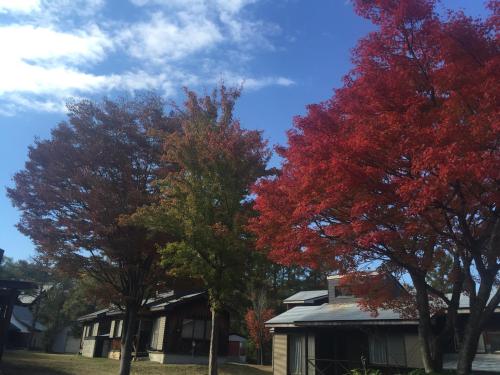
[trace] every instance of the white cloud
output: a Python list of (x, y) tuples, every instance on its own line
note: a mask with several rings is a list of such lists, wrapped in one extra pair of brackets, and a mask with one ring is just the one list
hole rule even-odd
[(15, 13), (27, 13), (39, 10), (40, 8), (40, 0), (0, 0), (0, 13), (6, 13), (10, 12)]
[(173, 60), (178, 60), (201, 50), (207, 50), (222, 40), (223, 38), (216, 25), (209, 20), (202, 18), (194, 18), (190, 15), (185, 13), (178, 14), (176, 20), (167, 18), (163, 13), (158, 12), (153, 14), (148, 22), (144, 22), (138, 23), (123, 31), (120, 37), (123, 44), (130, 54), (136, 58), (144, 59), (145, 58), (157, 63), (164, 63)]
[(38, 27), (31, 25), (12, 24), (0, 28), (0, 43), (2, 50), (3, 59), (0, 61), (0, 68), (3, 64), (2, 60), (12, 61), (41, 61), (57, 63), (63, 61), (72, 63), (95, 62), (101, 60), (105, 57), (107, 49), (112, 48), (112, 42), (95, 24), (86, 31), (78, 31), (73, 33), (63, 32), (59, 32), (52, 28), (42, 27)]
[(10, 13), (13, 21), (9, 24), (0, 24), (0, 45), (2, 52), (0, 63), (0, 115), (12, 115), (21, 110), (36, 110), (48, 112), (62, 112), (68, 97), (98, 95), (113, 91), (155, 90), (168, 97), (176, 95), (182, 86), (197, 88), (219, 83), (221, 78), (229, 85), (243, 84), (246, 90), (257, 90), (271, 85), (288, 86), (295, 84), (289, 78), (277, 76), (255, 77), (247, 71), (255, 49), (267, 48), (271, 45), (266, 34), (273, 26), (253, 18), (247, 6), (259, 0), (130, 0), (137, 8), (136, 21), (112, 19), (101, 11), (106, 0), (0, 0), (0, 13)]
[(3, 53), (0, 62), (0, 94), (22, 92), (36, 94), (60, 92), (69, 93), (75, 90), (91, 91), (103, 86), (104, 77), (80, 71), (77, 67), (83, 65), (98, 62), (105, 58), (107, 50), (111, 48), (112, 44), (106, 35), (95, 25), (88, 30), (71, 33), (58, 31), (52, 28), (38, 27), (30, 25), (13, 24), (6, 26), (0, 27), (0, 41)]
[(250, 4), (254, 3), (258, 0), (216, 0), (215, 2), (218, 8), (221, 12), (226, 12), (234, 14), (238, 13), (238, 12), (246, 6)]
[(221, 81), (230, 86), (238, 86), (242, 85), (244, 90), (250, 90), (248, 91), (258, 90), (270, 86), (278, 86), (287, 87), (295, 85), (295, 82), (289, 78), (277, 76), (257, 77), (250, 77), (243, 75), (235, 74), (229, 71), (223, 73), (217, 78), (211, 80), (212, 84), (216, 84)]

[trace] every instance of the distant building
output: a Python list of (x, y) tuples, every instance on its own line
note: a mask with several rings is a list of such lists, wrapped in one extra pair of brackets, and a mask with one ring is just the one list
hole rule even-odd
[[(18, 300), (18, 297), (22, 291), (36, 288), (35, 284), (28, 282), (16, 280), (0, 280), (0, 361), (2, 357), (4, 349), (8, 340), (9, 336), (11, 322), (15, 305)], [(0, 249), (0, 264), (3, 258), (4, 250)]]
[(32, 340), (31, 347), (35, 349), (43, 349), (43, 332), (47, 329), (44, 325), (38, 322), (35, 322), (33, 327), (34, 318), (32, 312), (29, 307), (25, 306), (15, 305), (12, 313), (6, 346), (10, 349), (27, 349), (30, 345), (30, 340)]
[[(45, 294), (52, 286), (52, 284), (38, 285), (32, 284), (34, 289), (30, 290), (30, 293), (19, 295), (13, 308), (5, 346), (10, 349), (23, 349), (46, 350), (44, 339), (45, 332), (48, 328), (36, 318), (36, 312)], [(48, 348), (49, 351), (55, 353), (79, 353), (80, 339), (78, 334), (75, 338), (75, 333), (71, 326), (67, 326), (56, 333), (52, 347)]]

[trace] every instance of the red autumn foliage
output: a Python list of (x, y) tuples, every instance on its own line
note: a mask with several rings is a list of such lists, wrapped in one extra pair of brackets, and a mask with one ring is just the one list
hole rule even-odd
[(262, 312), (257, 312), (253, 309), (249, 309), (245, 315), (245, 320), (249, 334), (252, 340), (256, 344), (257, 349), (261, 349), (262, 345), (271, 340), (271, 334), (268, 328), (265, 327), (265, 322), (269, 320), (275, 316), (275, 312), (273, 308), (268, 308), (261, 311)]
[[(393, 250), (402, 263), (414, 262), (415, 267), (431, 268), (433, 262), (444, 250), (435, 247), (439, 237), (448, 244), (468, 229), (474, 239), (490, 233), (497, 216), (495, 209), (500, 199), (498, 96), (498, 47), (488, 23), (472, 20), (460, 13), (452, 14), (446, 23), (432, 13), (432, 1), (402, 1), (358, 1), (357, 10), (380, 25), (380, 30), (361, 40), (354, 53), (354, 68), (346, 78), (344, 86), (327, 102), (309, 106), (307, 116), (295, 118), (295, 128), (289, 132), (289, 146), (278, 150), (285, 161), (280, 176), (259, 182), (254, 191), (259, 195), (255, 205), (261, 215), (253, 221), (252, 228), (259, 234), (258, 243), (261, 248), (269, 248), (271, 259), (286, 264), (298, 263), (313, 266), (326, 262), (348, 271), (362, 262), (384, 257)], [(467, 227), (459, 228), (462, 217), (467, 217)], [(425, 258), (426, 247), (432, 250), (432, 259)]]
[[(329, 101), (308, 106), (308, 115), (295, 118), (293, 130), (288, 132), (288, 146), (277, 150), (284, 160), (280, 174), (273, 179), (265, 179), (255, 186), (256, 208), (261, 214), (250, 225), (258, 236), (258, 246), (268, 252), (271, 259), (282, 264), (298, 264), (316, 267), (321, 263), (347, 273), (374, 264), (384, 271), (409, 274), (415, 287), (423, 293), (417, 306), (429, 316), (429, 300), (438, 296), (452, 311), (457, 307), (459, 294), (465, 290), (471, 297), (471, 308), (486, 317), (500, 300), (500, 291), (488, 302), (492, 286), (499, 278), (500, 217), (497, 208), (500, 201), (500, 163), (499, 80), (500, 62), (496, 32), (498, 27), (498, 1), (492, 1), (489, 6), (496, 14), (486, 20), (474, 20), (459, 12), (451, 13), (445, 18), (435, 13), (433, 0), (359, 0), (354, 2), (356, 11), (377, 25), (378, 30), (361, 39), (353, 53), (353, 68)], [(428, 283), (427, 276), (445, 255), (454, 259), (450, 280), (453, 285), (452, 298)], [(371, 298), (373, 306), (381, 306), (383, 299)]]

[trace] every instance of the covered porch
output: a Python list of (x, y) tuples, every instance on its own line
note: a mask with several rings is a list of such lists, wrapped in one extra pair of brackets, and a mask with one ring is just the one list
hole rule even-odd
[(368, 368), (377, 368), (383, 373), (391, 374), (412, 368), (418, 368), (421, 364), (416, 330), (414, 326), (394, 325), (383, 326), (365, 325), (339, 325), (331, 326), (291, 328), (276, 330), (274, 335), (275, 341), (274, 362), (275, 374), (280, 375), (343, 375), (353, 369)]

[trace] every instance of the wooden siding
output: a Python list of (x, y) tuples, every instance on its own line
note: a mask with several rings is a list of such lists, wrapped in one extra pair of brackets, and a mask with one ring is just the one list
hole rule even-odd
[(82, 356), (87, 357), (94, 357), (95, 351), (95, 346), (96, 342), (95, 339), (91, 338), (88, 338), (84, 340), (82, 346)]
[(406, 366), (410, 368), (422, 368), (423, 366), (418, 338), (418, 335), (414, 334), (406, 334), (405, 337), (406, 359)]
[[(177, 307), (167, 312), (166, 326), (163, 351), (172, 354), (182, 354), (191, 355), (192, 348), (191, 343), (193, 341), (182, 338), (182, 323), (183, 319), (188, 319), (211, 320), (211, 313), (207, 303), (206, 299), (199, 299)], [(219, 356), (223, 357), (227, 355), (229, 332), (229, 314), (222, 312), (219, 318), (219, 345), (218, 352)], [(195, 352), (195, 356), (208, 356), (209, 340), (198, 340)]]
[(273, 375), (287, 375), (287, 334), (273, 334)]

